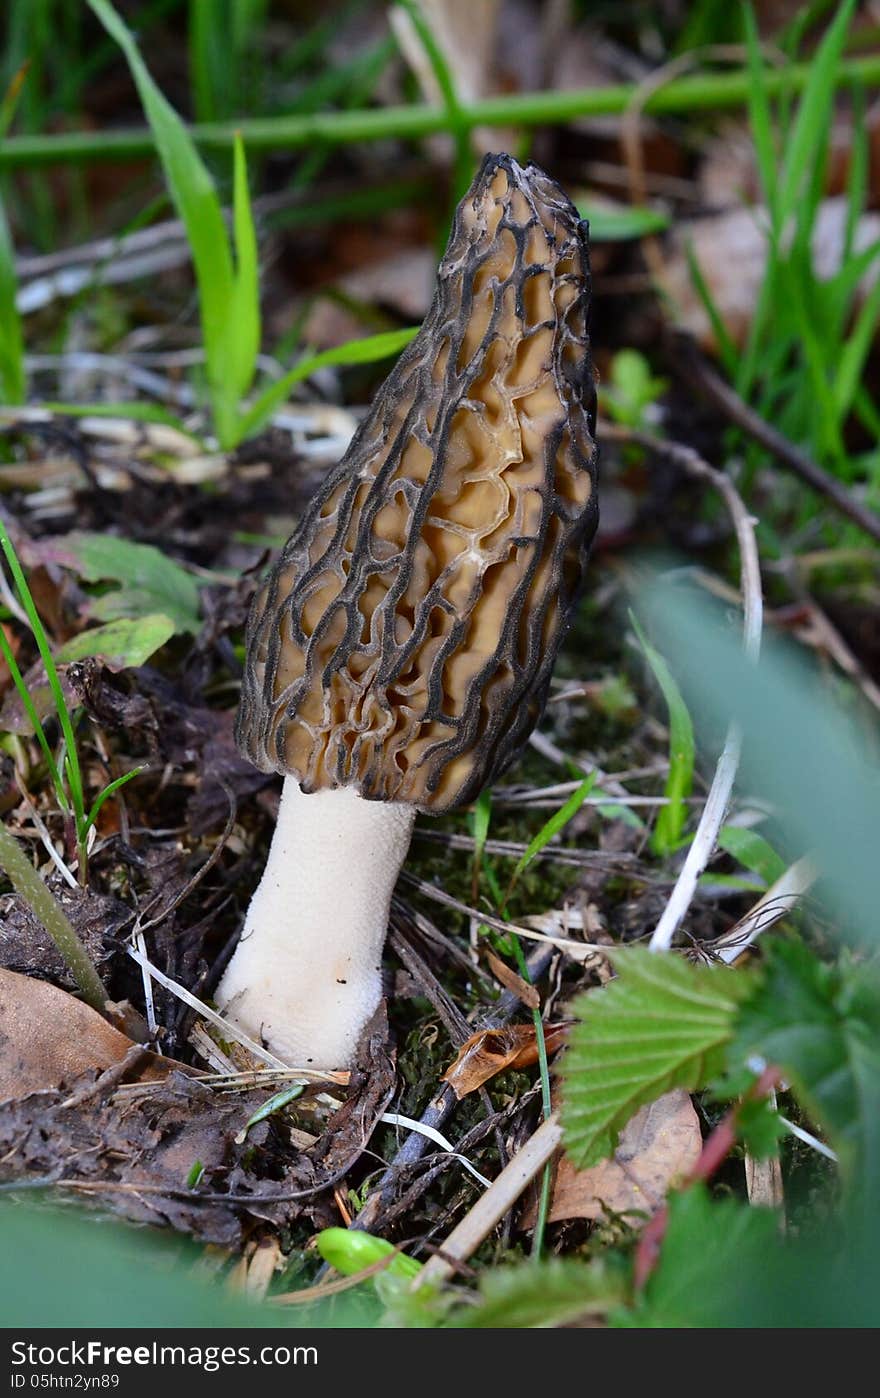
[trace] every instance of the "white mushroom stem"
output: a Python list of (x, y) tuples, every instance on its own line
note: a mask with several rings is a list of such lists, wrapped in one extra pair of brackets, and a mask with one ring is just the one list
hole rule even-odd
[(407, 804), (365, 800), (350, 786), (306, 795), (290, 776), (284, 782), (277, 823), (264, 873), (249, 907), (240, 942), (217, 990), (217, 1001), (229, 1019), (291, 1066), (343, 1068), (351, 1063), (359, 1036), (381, 999), (381, 962), (393, 890), (410, 842), (416, 808)]

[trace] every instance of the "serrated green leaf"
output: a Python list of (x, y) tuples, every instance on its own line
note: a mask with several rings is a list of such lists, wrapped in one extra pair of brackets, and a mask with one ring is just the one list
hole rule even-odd
[(848, 1172), (864, 1182), (880, 1178), (880, 972), (876, 963), (825, 966), (800, 942), (770, 942), (765, 954), (765, 971), (763, 979), (740, 1010), (732, 1055), (741, 1062), (756, 1054), (782, 1068), (807, 1111), (825, 1127)]
[(74, 662), (89, 656), (103, 656), (116, 668), (131, 668), (143, 665), (176, 631), (174, 620), (162, 613), (149, 613), (137, 619), (120, 619), (101, 626), (85, 630), (65, 643), (56, 653), (56, 662)]
[(51, 556), (58, 562), (77, 569), (83, 579), (93, 582), (110, 580), (119, 583), (120, 587), (92, 600), (89, 609), (90, 615), (104, 621), (139, 618), (161, 613), (170, 618), (177, 632), (197, 632), (200, 626), (198, 585), (183, 568), (156, 548), (109, 535), (75, 532), (51, 542)]
[(517, 1267), (495, 1268), (485, 1274), (481, 1281), (481, 1296), (476, 1308), (455, 1312), (446, 1325), (458, 1328), (551, 1328), (590, 1315), (604, 1314), (622, 1303), (626, 1294), (626, 1283), (622, 1270), (614, 1271), (597, 1261), (588, 1263), (572, 1259), (553, 1258), (540, 1263), (531, 1263)]
[(677, 1086), (693, 1091), (719, 1074), (723, 1065), (725, 1047), (733, 1034), (737, 1007), (751, 990), (751, 976), (719, 966), (696, 966), (674, 954), (657, 955), (644, 948), (629, 948), (615, 953), (614, 962), (618, 975), (604, 990), (590, 992), (576, 999), (571, 1007), (577, 1019), (563, 1062), (563, 1125), (566, 1150), (578, 1170), (593, 1164), (613, 1153), (620, 1130), (639, 1107)]

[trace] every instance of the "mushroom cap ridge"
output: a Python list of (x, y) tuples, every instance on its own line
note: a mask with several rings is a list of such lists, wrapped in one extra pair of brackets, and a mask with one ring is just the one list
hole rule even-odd
[(247, 657), (236, 734), (240, 749), (261, 769), (294, 775), (304, 791), (354, 785), (364, 798), (405, 802), (436, 814), (472, 799), (516, 756), (541, 714), (559, 644), (572, 615), (597, 519), (594, 385), (588, 334), (590, 287), (586, 226), (557, 184), (532, 164), (523, 168), (507, 155), (488, 155), (456, 213), (433, 302), (420, 332), (401, 355), (337, 467), (329, 473), (254, 600), (246, 634)]

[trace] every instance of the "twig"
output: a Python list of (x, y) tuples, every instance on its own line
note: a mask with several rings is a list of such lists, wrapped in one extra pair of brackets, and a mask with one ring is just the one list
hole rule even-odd
[(749, 407), (730, 385), (726, 383), (704, 359), (689, 336), (683, 334), (676, 337), (676, 354), (672, 357), (676, 367), (689, 384), (696, 382), (713, 404), (720, 409), (731, 422), (769, 451), (785, 466), (813, 489), (825, 497), (843, 514), (876, 540), (880, 540), (880, 516), (856, 501), (842, 483), (825, 471), (805, 453), (793, 444)]
[[(550, 844), (540, 851), (536, 858), (567, 865), (607, 868), (611, 872), (616, 867), (636, 864), (636, 856), (629, 852), (610, 853), (599, 850), (582, 850), (572, 846), (560, 846)], [(472, 850), (476, 847), (472, 836), (450, 831), (434, 831), (416, 826), (414, 838), (440, 843), (452, 849)], [(505, 858), (520, 859), (527, 847), (525, 843), (488, 839), (479, 846), (485, 854)], [(617, 797), (601, 797), (596, 804), (601, 805), (617, 804)], [(646, 799), (638, 804), (663, 806), (669, 803), (664, 799), (655, 801)], [(553, 802), (553, 809), (558, 808), (558, 802)], [(574, 789), (581, 784), (575, 782)]]
[[(689, 447), (656, 440), (647, 434), (609, 427), (604, 434), (665, 455), (679, 464), (691, 475), (711, 483), (722, 496), (733, 520), (740, 552), (743, 605), (743, 645), (749, 660), (756, 660), (759, 652), (762, 622), (762, 598), (760, 566), (753, 521), (729, 477), (711, 466)], [(674, 888), (649, 943), (653, 951), (667, 950), (692, 901), (700, 875), (710, 859), (729, 804), (738, 766), (741, 746), (741, 735), (737, 724), (729, 727), (697, 829)]]
[(132, 1043), (122, 1058), (105, 1069), (94, 1082), (80, 1088), (60, 1104), (62, 1109), (78, 1108), (88, 1101), (109, 1092), (119, 1084), (126, 1075), (142, 1065), (144, 1059), (150, 1056), (150, 1051), (144, 1044)]
[(549, 1160), (561, 1142), (562, 1130), (555, 1113), (544, 1121), (447, 1238), (439, 1252), (427, 1262), (413, 1284), (413, 1290), (429, 1282), (439, 1282), (452, 1275), (456, 1264), (469, 1258)]
[(453, 1144), (435, 1128), (425, 1123), (396, 1112), (383, 1113), (379, 1120), (384, 1123), (405, 1128), (422, 1136), (459, 1161), (468, 1172), (486, 1189), (491, 1188), (491, 1182), (478, 1172), (465, 1156), (459, 1153)]
[(472, 908), (441, 889), (403, 870), (400, 877), (403, 881), (413, 886), (426, 897), (438, 903), (456, 910), (496, 930), (537, 942), (541, 942), (565, 952), (574, 960), (583, 962), (591, 953), (598, 952), (604, 955), (609, 951), (608, 946), (552, 936), (532, 929), (504, 921), (486, 912)]

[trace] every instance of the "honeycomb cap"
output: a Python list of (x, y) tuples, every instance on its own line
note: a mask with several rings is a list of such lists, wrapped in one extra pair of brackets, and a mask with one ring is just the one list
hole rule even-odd
[(253, 601), (247, 629), (247, 656), (236, 733), (240, 748), (260, 769), (293, 775), (305, 792), (352, 785), (367, 799), (403, 802), (437, 814), (472, 799), (514, 759), (542, 712), (558, 647), (571, 617), (597, 521), (594, 426), (595, 394), (588, 335), (590, 284), (586, 226), (561, 188), (535, 165), (521, 167), (508, 155), (489, 155), (457, 210), (431, 308), (417, 336), (403, 352), (337, 467), (329, 473)]

